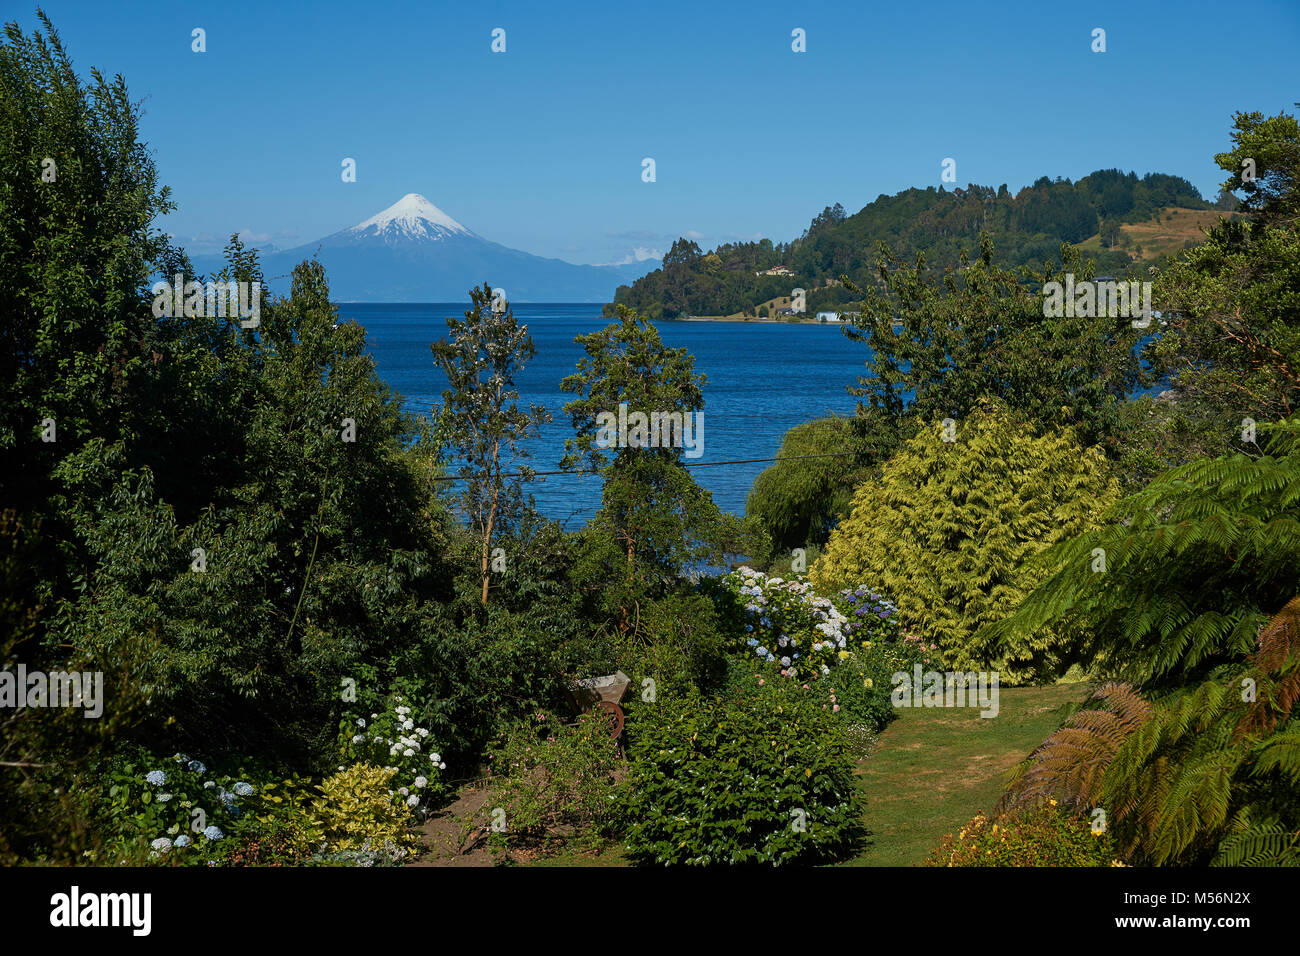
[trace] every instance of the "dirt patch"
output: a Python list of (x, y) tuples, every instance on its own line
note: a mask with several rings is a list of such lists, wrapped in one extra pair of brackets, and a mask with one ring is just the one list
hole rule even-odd
[(488, 799), (488, 790), (480, 785), (463, 788), (455, 800), (446, 807), (430, 816), (421, 828), (421, 853), (411, 866), (431, 866), (478, 867), (493, 866), (496, 862), (485, 841), (467, 834), (466, 821), (486, 822), (487, 817), (483, 809)]

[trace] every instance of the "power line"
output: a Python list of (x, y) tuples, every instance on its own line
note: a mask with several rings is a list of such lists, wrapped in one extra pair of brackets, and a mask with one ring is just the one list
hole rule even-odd
[[(757, 463), (812, 459), (834, 457), (852, 457), (855, 453), (829, 453), (825, 454), (730, 460), (713, 462), (678, 462), (683, 467), (704, 467), (746, 463)], [(523, 477), (527, 475), (534, 477), (545, 476), (575, 476), (600, 473), (601, 469), (589, 469), (504, 473), (498, 476), (504, 478)], [(461, 476), (444, 476), (431, 479), (435, 481), (461, 481), (466, 479)]]

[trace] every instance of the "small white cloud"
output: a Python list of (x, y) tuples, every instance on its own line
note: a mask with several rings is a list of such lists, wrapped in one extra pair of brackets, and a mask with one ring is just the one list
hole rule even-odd
[(620, 266), (650, 260), (659, 260), (663, 258), (663, 252), (655, 248), (639, 246), (619, 260), (606, 263), (603, 265)]

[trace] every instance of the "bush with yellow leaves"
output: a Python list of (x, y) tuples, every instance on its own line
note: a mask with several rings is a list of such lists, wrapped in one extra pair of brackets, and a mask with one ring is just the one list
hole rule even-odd
[(999, 669), (1002, 683), (1027, 683), (1059, 676), (1061, 652), (1079, 636), (1048, 627), (990, 646), (979, 635), (980, 627), (1006, 618), (1052, 569), (1035, 566), (1033, 559), (1052, 544), (1099, 525), (1103, 511), (1118, 495), (1118, 486), (1099, 451), (1083, 448), (1069, 430), (1041, 434), (994, 401), (958, 422), (923, 425), (875, 479), (862, 484), (854, 495), (852, 513), (839, 524), (808, 577), (821, 594), (869, 580), (895, 598), (902, 629), (939, 648), (944, 666), (954, 670)]
[(403, 800), (391, 789), (396, 771), (359, 763), (338, 772), (326, 779), (321, 786), (321, 794), (313, 804), (314, 815), (323, 828), (330, 850), (345, 851), (387, 847), (403, 850), (413, 845), (415, 837), (410, 829), (411, 815)]

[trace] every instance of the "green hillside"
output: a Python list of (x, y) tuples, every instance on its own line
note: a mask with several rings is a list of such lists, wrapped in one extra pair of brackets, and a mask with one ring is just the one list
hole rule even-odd
[[(615, 303), (626, 304), (655, 318), (753, 313), (758, 305), (789, 293), (795, 285), (806, 289), (808, 312), (849, 302), (848, 291), (825, 283), (845, 273), (859, 284), (871, 281), (878, 242), (883, 241), (904, 259), (924, 251), (928, 265), (940, 270), (958, 264), (960, 253), (973, 249), (981, 228), (992, 234), (1001, 264), (1011, 267), (1056, 257), (1062, 242), (1083, 244), (1091, 239), (1091, 255), (1101, 272), (1123, 273), (1134, 260), (1135, 251), (1125, 238), (1134, 228), (1173, 208), (1212, 215), (1214, 209), (1188, 181), (1176, 176), (1102, 170), (1074, 182), (1044, 177), (1012, 196), (1007, 187), (915, 188), (879, 198), (850, 217), (838, 203), (817, 215), (803, 235), (790, 243), (750, 242), (725, 244), (707, 252), (685, 238), (676, 241), (659, 269), (616, 291)], [(778, 266), (786, 266), (794, 276), (756, 274)]]

